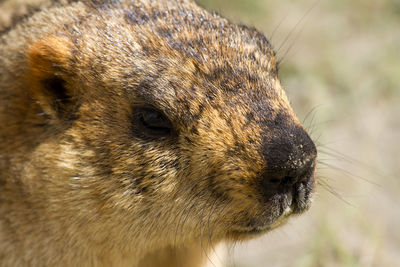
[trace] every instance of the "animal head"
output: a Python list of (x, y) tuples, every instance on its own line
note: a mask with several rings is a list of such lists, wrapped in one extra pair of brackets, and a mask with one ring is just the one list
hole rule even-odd
[(197, 240), (208, 233), (213, 242), (223, 239), (241, 240), (272, 229), (282, 224), (289, 215), (301, 213), (309, 207), (314, 185), (314, 171), (317, 151), (314, 144), (296, 117), (278, 79), (276, 56), (268, 40), (255, 29), (235, 25), (224, 19), (207, 12), (188, 1), (155, 2), (151, 1), (113, 2), (107, 3), (75, 3), (66, 8), (58, 7), (38, 15), (26, 23), (26, 28), (40, 20), (59, 25), (48, 30), (47, 26), (26, 38), (26, 48), (20, 52), (25, 57), (21, 87), (27, 90), (32, 100), (25, 123), (34, 130), (31, 138), (41, 140), (32, 151), (32, 159), (25, 164), (24, 175), (35, 180), (25, 179), (23, 183), (34, 184), (27, 189), (30, 193), (46, 200), (49, 208), (59, 214), (68, 211), (71, 217), (64, 220), (84, 221), (99, 231), (117, 232), (126, 239), (163, 240), (167, 243)]

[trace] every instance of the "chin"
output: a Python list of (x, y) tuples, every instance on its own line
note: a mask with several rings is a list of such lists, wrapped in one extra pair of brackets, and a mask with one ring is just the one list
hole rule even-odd
[(276, 194), (272, 197), (263, 205), (258, 205), (258, 209), (262, 211), (246, 218), (241, 217), (241, 221), (232, 226), (228, 233), (228, 238), (235, 241), (246, 240), (262, 235), (286, 224), (291, 217), (300, 215), (307, 211), (310, 207), (313, 199), (314, 181), (313, 177), (311, 175), (309, 179), (310, 180), (294, 185), (291, 190), (281, 194)]

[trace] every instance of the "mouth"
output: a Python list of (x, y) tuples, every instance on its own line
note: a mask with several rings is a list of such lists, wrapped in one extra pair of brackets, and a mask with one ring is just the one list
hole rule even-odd
[(237, 237), (240, 236), (248, 236), (250, 237), (256, 235), (262, 234), (268, 232), (285, 224), (293, 213), (294, 209), (293, 205), (286, 207), (282, 214), (270, 223), (265, 224), (258, 226), (243, 227), (243, 228), (240, 227), (231, 231), (232, 234)]
[[(314, 182), (312, 178), (308, 180), (299, 182), (292, 187), (290, 191), (279, 192), (277, 193), (267, 201), (267, 206), (261, 216), (257, 216), (258, 218), (251, 220), (253, 222), (244, 224), (245, 226), (238, 226), (230, 232), (235, 239), (247, 239), (273, 230), (285, 224), (292, 215), (298, 215), (303, 213), (311, 207), (313, 188), (314, 190)], [(273, 207), (276, 212), (272, 213), (267, 211)]]
[(312, 202), (312, 196), (314, 189), (314, 181), (313, 177), (303, 181), (302, 181), (294, 185), (292, 193), (293, 197), (293, 199), (291, 205), (292, 207), (293, 205), (293, 213), (296, 214), (300, 214), (304, 212), (309, 209)]

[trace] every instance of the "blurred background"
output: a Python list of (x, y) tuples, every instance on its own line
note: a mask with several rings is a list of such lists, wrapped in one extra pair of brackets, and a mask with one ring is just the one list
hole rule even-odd
[(254, 26), (265, 34), (272, 43), (281, 59), (280, 78), (298, 116), (311, 133), (319, 148), (318, 182), (317, 193), (311, 210), (300, 217), (291, 219), (287, 225), (256, 240), (219, 248), (210, 266), (260, 267), (265, 266), (315, 267), (320, 266), (376, 266), (391, 267), (400, 266), (400, 0), (279, 0), (198, 0), (197, 2), (208, 9), (216, 11), (236, 22)]

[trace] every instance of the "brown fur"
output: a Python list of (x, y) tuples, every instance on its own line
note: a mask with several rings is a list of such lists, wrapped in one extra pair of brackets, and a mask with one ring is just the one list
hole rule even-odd
[[(215, 14), (210, 14), (191, 1), (112, 0), (60, 1), (36, 1), (36, 6), (15, 13), (13, 20), (6, 16), (0, 19), (0, 182), (0, 266), (162, 266), (198, 266), (204, 261), (205, 255), (212, 246), (223, 240), (244, 240), (253, 236), (252, 230), (268, 231), (278, 226), (287, 218), (281, 211), (285, 200), (276, 196), (265, 200), (260, 192), (261, 176), (272, 167), (267, 161), (276, 154), (262, 151), (284, 137), (289, 143), (294, 133), (306, 136), (294, 113), (278, 80), (275, 55), (267, 39), (256, 30), (233, 24)], [(154, 140), (141, 136), (132, 116), (137, 108), (148, 104), (162, 111), (174, 125), (172, 135)], [(296, 158), (290, 164), (299, 164)]]

